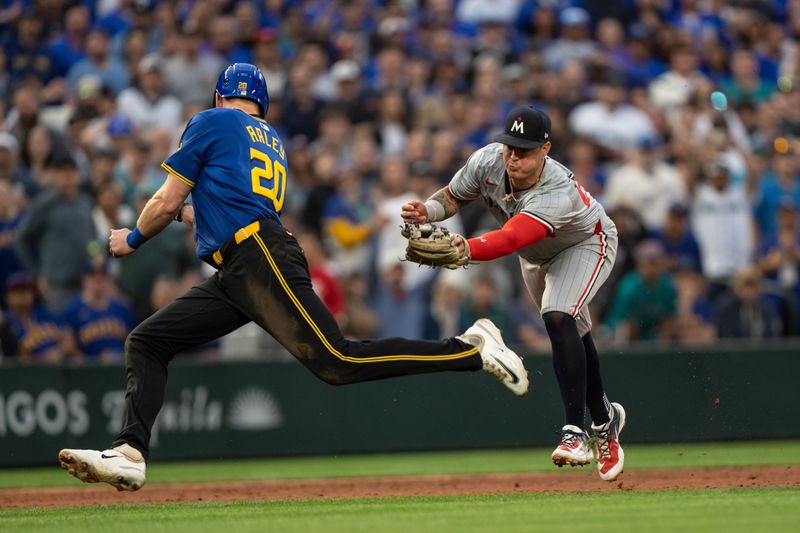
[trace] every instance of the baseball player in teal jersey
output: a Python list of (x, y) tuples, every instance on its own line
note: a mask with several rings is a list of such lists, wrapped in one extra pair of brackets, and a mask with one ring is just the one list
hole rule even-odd
[[(529, 381), (521, 359), (504, 345), (500, 332), (489, 320), (480, 319), (462, 335), (432, 343), (397, 338), (362, 342), (344, 339), (333, 316), (313, 291), (304, 254), (294, 237), (279, 223), (288, 179), (285, 148), (273, 127), (264, 120), (268, 105), (266, 82), (260, 71), (251, 64), (235, 63), (220, 75), (214, 98), (214, 108), (200, 112), (187, 123), (179, 149), (162, 164), (167, 173), (166, 181), (144, 208), (134, 230), (112, 230), (109, 243), (111, 253), (118, 257), (132, 253), (178, 216), (194, 226), (198, 257), (219, 269), (215, 275), (140, 324), (126, 339), (127, 386), (125, 419), (122, 430), (110, 449), (104, 451), (65, 449), (58, 454), (62, 467), (83, 482), (106, 482), (121, 490), (137, 490), (144, 484), (151, 429), (164, 400), (168, 364), (175, 354), (222, 336), (251, 321), (265, 329), (321, 380), (338, 385), (437, 371), (487, 370), (519, 396), (526, 394)], [(194, 207), (182, 205), (191, 192)]]
[(556, 466), (591, 464), (593, 455), (584, 426), (585, 406), (591, 411), (600, 478), (612, 481), (623, 471), (624, 455), (618, 437), (625, 424), (625, 411), (619, 403), (609, 403), (604, 392), (597, 351), (592, 339), (588, 304), (610, 273), (617, 251), (617, 229), (599, 203), (576, 182), (571, 171), (547, 155), (550, 148), (550, 119), (545, 113), (532, 107), (521, 106), (511, 110), (506, 119), (505, 130), (495, 138), (495, 142), (476, 151), (446, 186), (424, 202), (414, 201), (402, 206), (402, 217), (408, 222), (434, 222), (453, 216), (461, 207), (478, 198), (482, 199), (502, 228), (470, 240), (458, 237), (458, 246), (469, 251), (472, 261), (490, 260), (515, 252), (519, 255), (523, 278), (530, 294), (542, 314), (552, 345), (554, 367), (566, 412), (559, 445), (551, 455)]

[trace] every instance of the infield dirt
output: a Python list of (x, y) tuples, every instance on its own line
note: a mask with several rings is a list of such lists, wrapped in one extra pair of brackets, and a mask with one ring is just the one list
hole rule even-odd
[(421, 496), (514, 493), (636, 491), (754, 487), (800, 487), (800, 465), (649, 470), (638, 469), (622, 475), (617, 481), (609, 483), (600, 480), (588, 467), (577, 471), (542, 473), (518, 473), (430, 476), (407, 476), (363, 477), (246, 482), (185, 483), (151, 484), (134, 493), (118, 492), (106, 485), (80, 486), (68, 487), (0, 489), (0, 508), (57, 507), (109, 504), (138, 504), (176, 502), (250, 500), (285, 500), (351, 498), (378, 498), (402, 496)]

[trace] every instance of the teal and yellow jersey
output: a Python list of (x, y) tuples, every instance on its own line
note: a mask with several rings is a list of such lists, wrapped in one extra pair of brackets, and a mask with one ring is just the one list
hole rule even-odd
[(208, 257), (239, 229), (264, 218), (271, 218), (278, 222), (286, 191), (287, 165), (285, 151), (276, 130), (265, 121), (237, 109), (215, 108), (199, 112), (189, 121), (182, 137), (180, 147), (161, 165), (165, 170), (192, 187), (192, 200), (195, 210), (195, 237), (198, 257)]

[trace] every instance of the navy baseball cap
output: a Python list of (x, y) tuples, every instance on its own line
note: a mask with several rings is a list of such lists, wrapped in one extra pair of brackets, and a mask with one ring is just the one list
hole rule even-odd
[(134, 128), (134, 123), (128, 116), (120, 113), (116, 113), (110, 117), (107, 126), (107, 132), (110, 137), (122, 137), (132, 135)]
[(24, 272), (16, 272), (8, 277), (6, 281), (6, 290), (8, 291), (29, 289), (31, 290), (35, 289), (36, 285), (34, 278)]
[(549, 116), (544, 112), (531, 106), (518, 106), (511, 109), (507, 115), (503, 132), (494, 137), (492, 141), (518, 148), (527, 149), (541, 146), (550, 140), (551, 121)]

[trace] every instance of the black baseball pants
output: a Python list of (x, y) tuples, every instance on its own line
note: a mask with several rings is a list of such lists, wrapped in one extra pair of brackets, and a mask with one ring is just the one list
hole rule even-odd
[(169, 364), (175, 354), (218, 338), (251, 321), (266, 330), (315, 375), (329, 384), (339, 385), (429, 372), (479, 370), (483, 363), (476, 348), (455, 338), (432, 342), (397, 338), (369, 341), (352, 341), (344, 338), (335, 320), (324, 304), (313, 291), (304, 254), (295, 238), (279, 224), (268, 219), (260, 221), (260, 227), (252, 235), (229, 238), (220, 249), (221, 268), (215, 275), (142, 322), (129, 336), (126, 342), (126, 362), (127, 380), (125, 421), (114, 446), (127, 442), (148, 457), (151, 429), (164, 400)]

